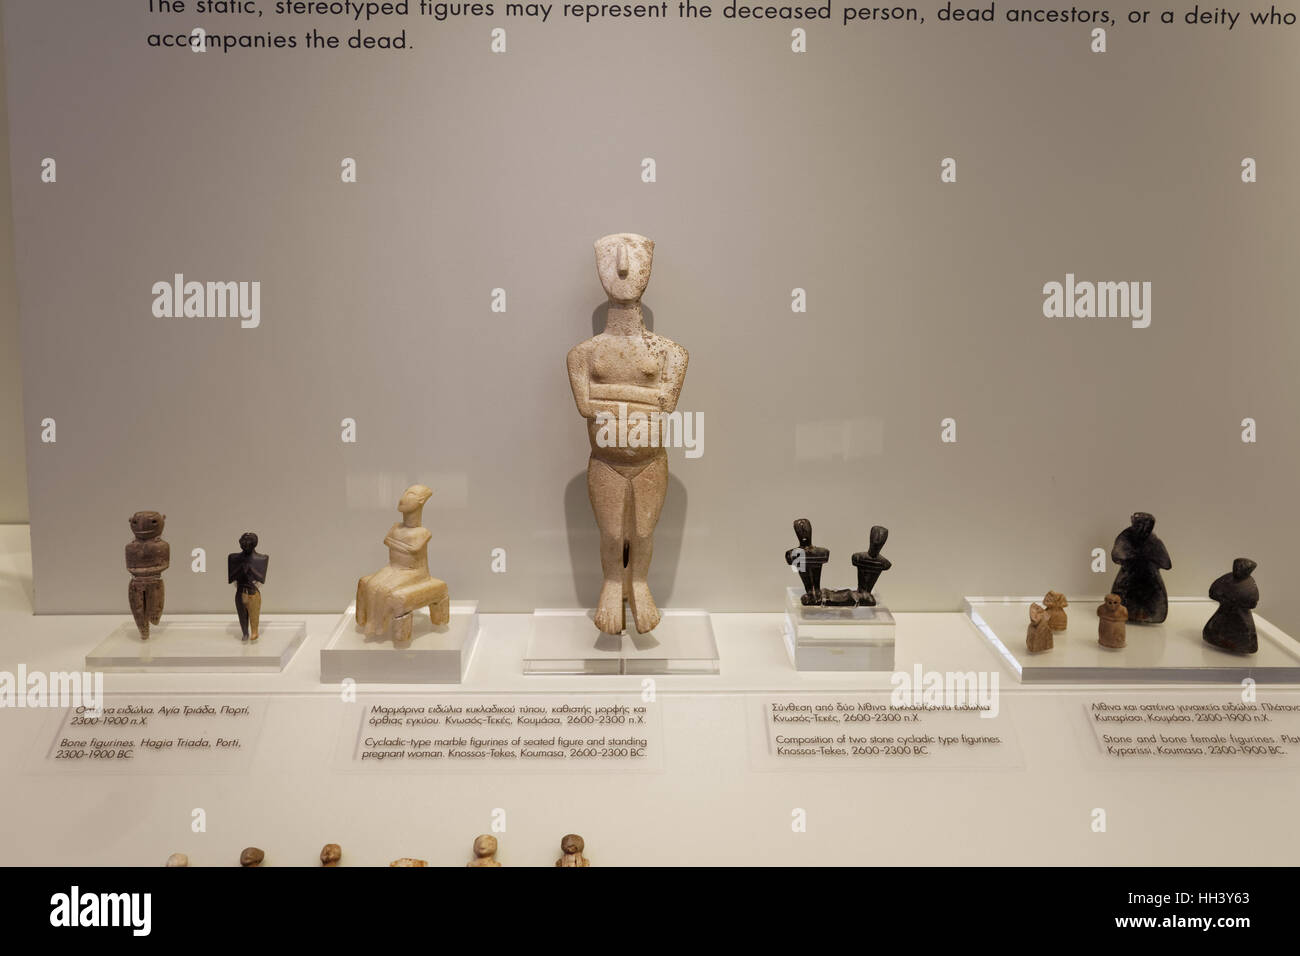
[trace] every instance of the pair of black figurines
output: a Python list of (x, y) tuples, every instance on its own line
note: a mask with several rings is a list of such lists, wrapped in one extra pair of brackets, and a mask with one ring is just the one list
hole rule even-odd
[(850, 560), (857, 570), (858, 585), (857, 589), (823, 589), (821, 585), (822, 568), (829, 562), (829, 549), (812, 544), (812, 524), (807, 518), (798, 518), (793, 524), (798, 546), (785, 552), (785, 562), (798, 572), (805, 590), (800, 600), (803, 606), (844, 607), (873, 607), (877, 603), (872, 591), (880, 575), (891, 567), (891, 562), (880, 555), (889, 533), (887, 527), (873, 526), (870, 531), (868, 551), (854, 553)]
[[(166, 516), (156, 511), (139, 511), (128, 520), (134, 537), (125, 547), (126, 565), (131, 575), (128, 596), (132, 614), (142, 639), (148, 640), (150, 626), (160, 624), (165, 595), (162, 572), (168, 569), (170, 562), (170, 545), (161, 537)], [(259, 585), (265, 583), (269, 557), (257, 552), (258, 536), (252, 532), (245, 532), (239, 539), (240, 551), (228, 555), (228, 582), (236, 585), (235, 606), (244, 640), (256, 641), (259, 637), (261, 598)]]
[[(1129, 622), (1155, 624), (1165, 622), (1168, 612), (1168, 597), (1160, 572), (1171, 569), (1172, 563), (1165, 545), (1153, 532), (1155, 520), (1151, 513), (1139, 512), (1131, 515), (1131, 525), (1116, 537), (1111, 558), (1120, 568), (1112, 588), (1127, 609)], [(1252, 576), (1257, 564), (1249, 558), (1236, 558), (1232, 570), (1214, 581), (1209, 590), (1209, 597), (1220, 605), (1204, 626), (1202, 634), (1207, 644), (1238, 653), (1255, 653), (1258, 649), (1258, 638), (1252, 611), (1259, 603), (1259, 589)]]

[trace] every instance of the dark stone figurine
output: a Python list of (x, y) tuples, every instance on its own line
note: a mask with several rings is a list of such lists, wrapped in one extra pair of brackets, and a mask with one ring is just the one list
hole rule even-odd
[(1203, 628), (1203, 639), (1212, 645), (1231, 651), (1242, 653), (1255, 653), (1258, 649), (1257, 633), (1252, 611), (1259, 603), (1259, 590), (1252, 576), (1257, 564), (1248, 558), (1236, 558), (1231, 572), (1216, 579), (1209, 589), (1209, 597), (1218, 602), (1219, 607)]
[(869, 535), (869, 547), (867, 551), (854, 553), (850, 559), (857, 570), (858, 578), (858, 593), (868, 599), (857, 602), (869, 606), (875, 606), (875, 600), (872, 593), (881, 573), (890, 569), (892, 565), (889, 559), (880, 556), (880, 552), (888, 538), (888, 529), (882, 526), (872, 526)]
[(228, 582), (236, 584), (235, 605), (244, 640), (257, 641), (259, 637), (261, 597), (258, 585), (265, 583), (269, 560), (268, 556), (257, 552), (258, 536), (252, 532), (245, 532), (239, 539), (240, 551), (228, 555)]
[(800, 518), (793, 523), (799, 546), (785, 552), (786, 563), (797, 569), (806, 590), (800, 601), (805, 606), (875, 606), (876, 602), (872, 591), (881, 573), (891, 567), (891, 561), (879, 555), (888, 537), (888, 529), (881, 526), (871, 527), (868, 551), (853, 553), (851, 560), (857, 570), (858, 586), (857, 590), (843, 589), (822, 589), (821, 584), (822, 569), (829, 561), (830, 553), (828, 549), (813, 545), (811, 523), (807, 518)]
[(805, 518), (795, 519), (793, 525), (798, 543), (797, 547), (789, 550), (784, 554), (787, 564), (795, 567), (805, 588), (802, 602), (805, 606), (809, 605), (820, 604), (822, 600), (821, 577), (822, 569), (829, 560), (829, 550), (812, 544), (812, 530), (810, 521)]
[(166, 516), (156, 511), (141, 511), (135, 513), (128, 521), (135, 538), (125, 546), (125, 557), (127, 568), (131, 575), (128, 596), (132, 614), (142, 639), (148, 640), (150, 624), (159, 625), (164, 605), (165, 592), (161, 575), (170, 565), (170, 546), (161, 536)]
[(1171, 560), (1163, 542), (1153, 533), (1155, 519), (1151, 514), (1139, 512), (1131, 515), (1131, 526), (1120, 533), (1115, 540), (1111, 558), (1121, 568), (1110, 591), (1117, 594), (1128, 611), (1129, 621), (1135, 623), (1164, 623), (1168, 612), (1168, 596), (1159, 571), (1172, 568)]

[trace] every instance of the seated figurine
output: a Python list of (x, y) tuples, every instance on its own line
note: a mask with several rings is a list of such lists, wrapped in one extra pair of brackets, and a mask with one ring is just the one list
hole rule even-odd
[(590, 866), (590, 860), (584, 856), (585, 842), (582, 837), (576, 834), (567, 834), (562, 839), (561, 844), (562, 856), (556, 860), (555, 866), (563, 868), (578, 868)]
[(403, 520), (393, 525), (385, 539), (389, 552), (389, 564), (377, 572), (359, 579), (356, 598), (356, 621), (367, 637), (383, 636), (391, 627), (394, 643), (408, 643), (412, 637), (414, 612), (427, 608), (434, 626), (447, 624), (450, 618), (449, 597), (446, 583), (431, 576), (428, 569), (427, 548), (432, 534), (421, 525), (422, 508), (433, 492), (424, 485), (414, 485), (406, 490), (398, 504)]

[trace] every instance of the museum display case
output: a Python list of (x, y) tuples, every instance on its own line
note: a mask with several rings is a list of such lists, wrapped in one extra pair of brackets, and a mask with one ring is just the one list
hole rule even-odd
[[(15, 452), (0, 472), (0, 759), (12, 772), (0, 795), (0, 864), (194, 869), (863, 865), (1208, 866), (1294, 863), (1300, 843), (1288, 821), (1300, 767), (1300, 593), (1287, 586), (1300, 521), (1290, 493), (1299, 472), (1291, 263), (1295, 247), (1297, 36), (1287, 23), (1214, 27), (1104, 10), (1091, 20), (923, 10), (914, 17), (826, 7), (619, 14), (506, 8), (453, 15), (445, 4), (305, 5), (53, 4), (8, 0), (3, 9), (7, 191), (1, 425)], [(1250, 809), (1211, 820), (1193, 793)]]

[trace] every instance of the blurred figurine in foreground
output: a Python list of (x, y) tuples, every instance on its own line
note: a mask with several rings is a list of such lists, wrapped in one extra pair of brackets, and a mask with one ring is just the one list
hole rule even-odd
[(498, 841), (494, 836), (485, 834), (476, 838), (473, 845), (474, 858), (467, 863), (467, 867), (499, 867), (503, 864), (495, 859), (498, 848)]
[(585, 847), (585, 842), (581, 836), (574, 834), (568, 834), (563, 837), (561, 843), (562, 855), (555, 863), (555, 867), (590, 867), (590, 862), (583, 854)]

